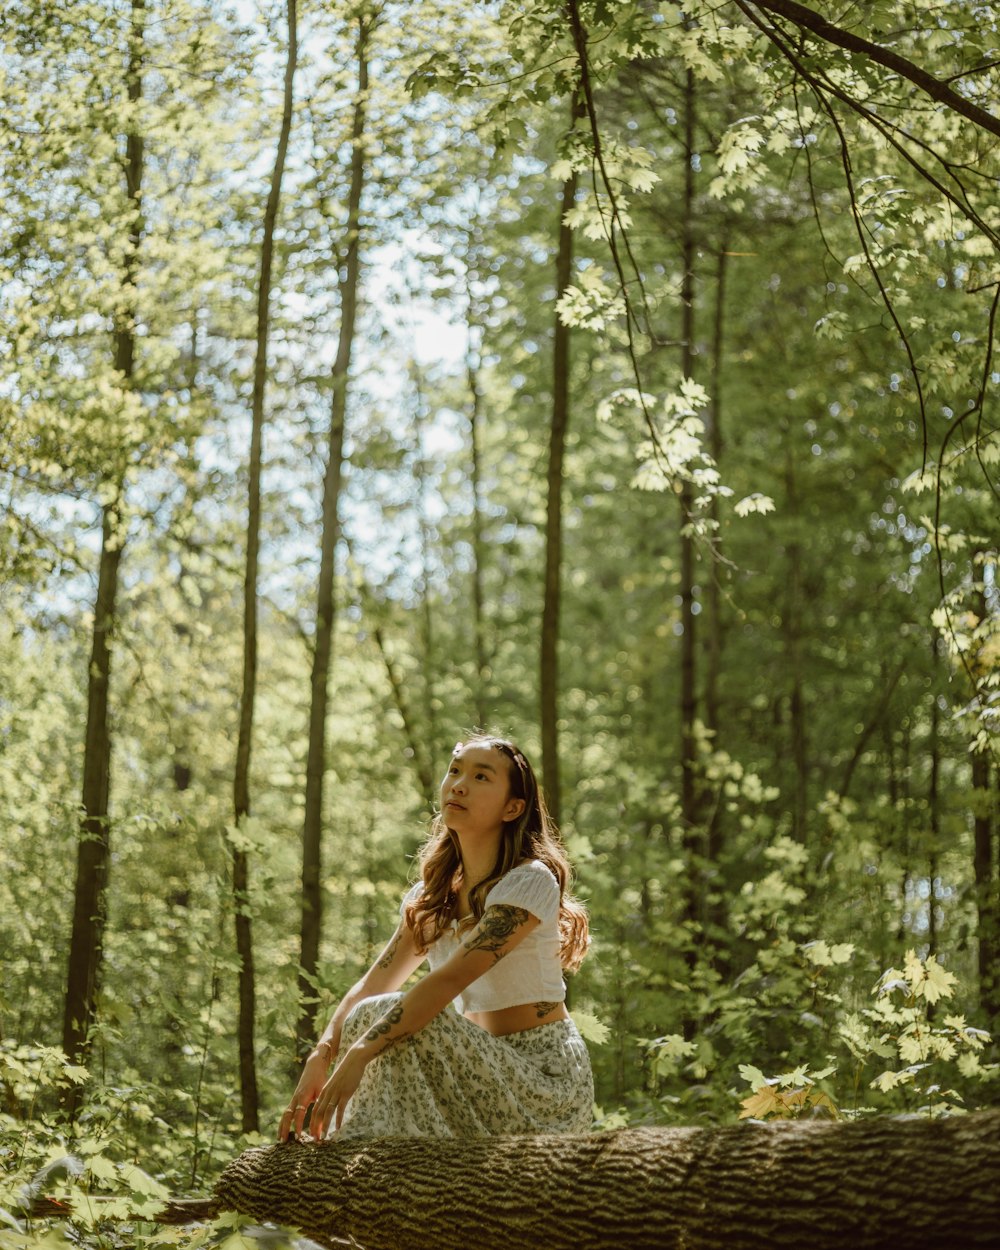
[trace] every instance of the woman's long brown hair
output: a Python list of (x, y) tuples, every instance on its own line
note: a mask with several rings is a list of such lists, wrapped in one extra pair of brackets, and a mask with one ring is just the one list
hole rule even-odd
[[(469, 897), (472, 918), (466, 922), (470, 927), (480, 920), (488, 891), (513, 867), (527, 860), (538, 860), (549, 868), (560, 885), (559, 927), (561, 964), (567, 971), (577, 971), (589, 945), (587, 911), (568, 891), (573, 872), (556, 827), (549, 814), (532, 767), (520, 749), (506, 738), (478, 733), (459, 746), (498, 750), (507, 760), (511, 796), (525, 800), (522, 815), (504, 824), (503, 835), (497, 860), (486, 878), (472, 887)], [(423, 890), (417, 899), (405, 907), (404, 919), (415, 938), (418, 951), (422, 953), (439, 938), (455, 916), (457, 902), (455, 879), (462, 866), (458, 841), (439, 813), (432, 823), (430, 835), (420, 855)]]

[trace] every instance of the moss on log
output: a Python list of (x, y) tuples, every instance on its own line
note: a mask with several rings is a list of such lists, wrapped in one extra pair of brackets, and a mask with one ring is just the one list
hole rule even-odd
[(809, 1250), (970, 1250), (974, 1247), (1000, 1247), (1000, 1110), (929, 1121), (922, 1118), (876, 1118), (850, 1122), (746, 1123), (724, 1128), (633, 1129), (604, 1134), (443, 1140), (409, 1139), (285, 1144), (247, 1151), (225, 1169), (209, 1203), (175, 1208), (173, 1221), (229, 1209), (292, 1227), (326, 1247), (352, 1245), (369, 1250), (467, 1250), (470, 1245), (488, 1245), (491, 1250), (620, 1250), (777, 1250), (789, 1246)]

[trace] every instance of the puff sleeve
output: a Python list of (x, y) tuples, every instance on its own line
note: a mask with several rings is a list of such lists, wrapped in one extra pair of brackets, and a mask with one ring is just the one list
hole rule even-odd
[(509, 871), (487, 894), (485, 905), (507, 904), (523, 908), (544, 923), (554, 920), (558, 916), (560, 901), (560, 888), (557, 879), (548, 867), (539, 861), (532, 861)]
[(399, 911), (400, 918), (403, 919), (405, 914), (405, 910), (408, 905), (416, 901), (422, 892), (423, 886), (423, 882), (419, 879), (406, 892), (401, 901)]

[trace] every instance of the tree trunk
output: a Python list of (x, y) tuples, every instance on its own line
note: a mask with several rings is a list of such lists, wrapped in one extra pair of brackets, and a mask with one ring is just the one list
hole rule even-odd
[[(932, 685), (930, 728), (929, 732), (930, 762), (928, 785), (928, 810), (930, 842), (928, 860), (929, 886), (928, 915), (928, 953), (937, 956), (939, 952), (937, 896), (937, 883), (939, 872), (939, 855), (941, 844), (940, 764), (941, 760), (939, 695), (936, 683)], [(935, 671), (937, 667), (937, 636), (933, 639)]]
[[(113, 495), (102, 511), (102, 537), (88, 679), (88, 694), (82, 790), (82, 807), (63, 1027), (63, 1050), (74, 1063), (86, 1060), (101, 978), (107, 910), (107, 884), (110, 859), (109, 801), (110, 793), (111, 733), (109, 718), (109, 694), (112, 647), (124, 529), (123, 508), (124, 470), (112, 481)], [(122, 280), (125, 301), (114, 328), (114, 366), (125, 389), (133, 383), (135, 359), (135, 294), (139, 249), (143, 232), (141, 196), (144, 152), (143, 137), (134, 128), (126, 134), (124, 172), (130, 219)], [(130, 38), (125, 89), (135, 117), (143, 89), (145, 0), (132, 0)], [(72, 1118), (78, 1106), (78, 1087), (71, 1087), (63, 1102)]]
[[(686, 956), (690, 966), (695, 962), (697, 941), (704, 922), (704, 849), (697, 779), (697, 750), (695, 726), (697, 712), (694, 571), (695, 559), (694, 538), (684, 532), (694, 510), (694, 490), (691, 481), (681, 482), (679, 520), (681, 623), (680, 690), (679, 706), (680, 718), (681, 809), (686, 867), (682, 918), (688, 933)], [(696, 89), (693, 72), (687, 70), (684, 95), (685, 163), (682, 218), (681, 353), (682, 377), (689, 378), (694, 374), (694, 269), (695, 259), (694, 148)]]
[[(274, 242), (274, 236), (293, 113), (293, 86), (297, 57), (297, 23), (296, 0), (287, 0), (288, 35), (281, 126), (265, 211), (257, 305), (256, 338), (248, 492), (248, 508), (244, 594), (244, 640), (242, 690), (234, 783), (234, 816), (237, 829), (250, 814), (250, 766), (257, 669), (257, 586), (260, 533), (260, 507), (263, 435)], [(255, 1057), (255, 973), (249, 891), (249, 862), (247, 849), (233, 845), (233, 885), (236, 943), (239, 960), (239, 999), (238, 1044), (243, 1132), (258, 1132), (259, 1104)]]
[[(476, 326), (474, 313), (475, 305), (471, 279), (467, 276), (467, 296), (468, 300), (466, 370), (470, 399), (469, 421), (470, 427), (470, 481), (472, 512), (471, 522), (473, 555), (472, 584), (473, 627), (476, 669), (474, 700), (477, 728), (487, 729), (486, 694), (489, 671), (486, 641), (485, 595), (483, 581), (485, 554), (480, 436), (482, 397), (479, 376), (481, 358), (478, 346), (474, 347)], [(476, 253), (470, 238), (469, 265)]]
[(496, 1250), (543, 1246), (548, 1250), (797, 1250), (945, 1250), (1000, 1246), (1000, 1110), (934, 1120), (881, 1117), (850, 1122), (747, 1123), (721, 1128), (632, 1129), (604, 1134), (447, 1140), (406, 1139), (285, 1144), (247, 1151), (221, 1174), (214, 1200), (169, 1206), (159, 1220), (184, 1223), (226, 1209), (301, 1229), (307, 1237), (329, 1248), (351, 1245), (368, 1250), (458, 1250), (485, 1244)]
[[(718, 498), (713, 496), (710, 515), (717, 527), (711, 537), (714, 561), (709, 573), (706, 597), (705, 692), (705, 724), (716, 736), (713, 740), (716, 746), (720, 745), (719, 681), (721, 672), (724, 636), (720, 579), (722, 544)], [(724, 443), (722, 429), (722, 364), (725, 318), (725, 286), (727, 255), (727, 243), (724, 237), (720, 245), (716, 275), (715, 308), (712, 347), (711, 405), (708, 430), (709, 448), (713, 461), (721, 468)], [(729, 933), (727, 900), (719, 872), (725, 848), (724, 805), (720, 797), (714, 804), (706, 833), (706, 858), (713, 877), (707, 888), (706, 916), (713, 945), (718, 949), (720, 936)]]
[(368, 12), (359, 16), (356, 48), (358, 83), (352, 122), (351, 176), (348, 197), (346, 245), (342, 255), (340, 287), (341, 319), (337, 353), (332, 370), (333, 385), (326, 471), (324, 477), (321, 545), (317, 595), (316, 630), (311, 677), (311, 697), (308, 736), (303, 847), (299, 992), (300, 1011), (297, 1027), (297, 1045), (301, 1059), (314, 1042), (314, 1010), (322, 912), (320, 873), (328, 691), (335, 609), (335, 553), (340, 534), (339, 512), (347, 394), (360, 280), (360, 209), (365, 176), (364, 136), (368, 86), (368, 45), (374, 20)]
[[(715, 309), (712, 348), (711, 406), (708, 423), (708, 447), (715, 465), (721, 465), (724, 443), (722, 428), (722, 410), (721, 391), (723, 370), (722, 361), (725, 319), (725, 285), (727, 261), (727, 244), (724, 238), (720, 246), (716, 276)], [(721, 672), (723, 647), (722, 602), (718, 562), (706, 589), (706, 628), (705, 723), (710, 730), (718, 731), (720, 722), (718, 685)], [(717, 496), (712, 498), (710, 517), (718, 525), (720, 520)], [(717, 528), (712, 535), (713, 550), (721, 555), (721, 530)]]
[[(984, 749), (973, 753), (971, 757), (971, 778), (973, 794), (974, 868), (976, 893), (978, 958), (977, 962), (980, 1004), (994, 1033), (1000, 1021), (1000, 972), (997, 967), (997, 959), (1000, 952), (1000, 884), (994, 847), (993, 817), (996, 806), (996, 796), (991, 787), (991, 754)], [(989, 610), (983, 581), (979, 586), (977, 611), (980, 621), (988, 620)], [(985, 560), (985, 553), (977, 548), (976, 559)], [(982, 576), (987, 577), (984, 564)]]
[[(421, 664), (425, 724), (424, 739), (427, 744), (430, 757), (434, 759), (439, 747), (437, 713), (439, 703), (435, 681), (437, 671), (432, 585), (432, 528), (429, 516), (428, 464), (424, 449), (425, 444), (424, 435), (427, 409), (419, 367), (414, 360), (411, 366), (416, 401), (413, 433), (415, 448), (414, 471), (418, 528), (421, 554), (419, 584), (422, 655)], [(433, 803), (436, 789), (433, 784), (424, 793), (429, 803)]]
[(784, 439), (786, 452), (785, 467), (785, 496), (791, 533), (786, 546), (787, 566), (788, 570), (784, 608), (782, 615), (782, 629), (789, 676), (790, 736), (789, 749), (794, 771), (792, 814), (792, 837), (804, 842), (808, 799), (808, 751), (803, 683), (802, 639), (802, 552), (798, 534), (800, 519), (795, 457), (790, 430), (785, 422)]
[[(559, 630), (561, 599), (563, 466), (569, 413), (570, 353), (570, 328), (563, 324), (557, 312), (555, 318), (553, 344), (553, 393), (548, 455), (544, 586), (540, 654), (540, 712), (543, 780), (548, 809), (558, 825), (561, 813), (561, 795), (558, 732)], [(565, 218), (576, 202), (577, 176), (574, 170), (563, 183), (560, 211), (556, 272), (557, 301), (562, 296), (572, 280), (573, 236)], [(583, 111), (575, 92), (571, 100), (570, 132)]]

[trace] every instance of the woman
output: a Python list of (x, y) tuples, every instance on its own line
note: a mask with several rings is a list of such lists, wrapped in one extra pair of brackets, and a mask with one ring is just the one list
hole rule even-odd
[[(530, 765), (517, 746), (499, 737), (478, 735), (456, 746), (440, 789), (441, 809), (421, 858), (422, 879), (404, 896), (399, 927), (379, 958), (344, 998), (308, 1059), (280, 1126), (279, 1141), (300, 1134), (310, 1108), (309, 1132), (317, 1139), (336, 1129), (343, 1136), (451, 1136), (586, 1131), (591, 1123), (593, 1090), (587, 1050), (566, 1009), (562, 968), (577, 969), (588, 944), (586, 911), (566, 891), (570, 869)], [(396, 992), (427, 957), (431, 970), (406, 993)]]

